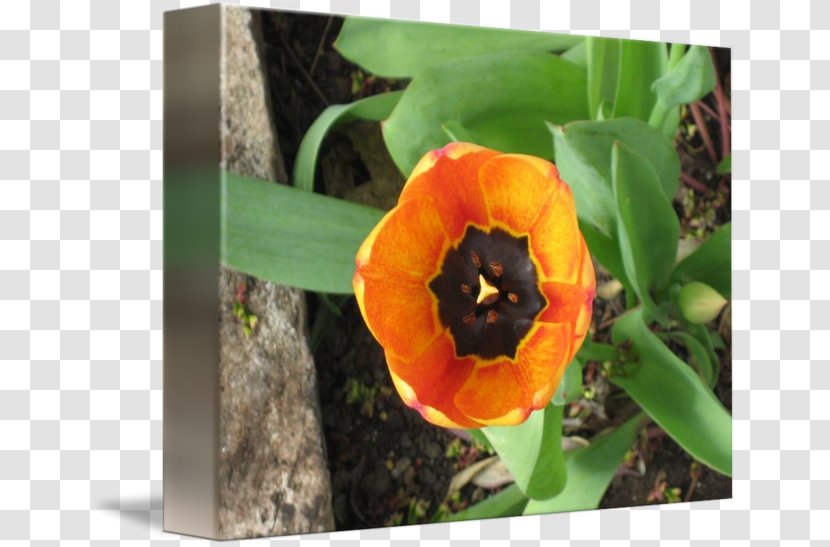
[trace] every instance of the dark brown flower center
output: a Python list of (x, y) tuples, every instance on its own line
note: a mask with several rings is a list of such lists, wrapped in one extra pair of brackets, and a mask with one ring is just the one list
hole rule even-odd
[(514, 358), (519, 344), (530, 329), (535, 318), (544, 307), (546, 302), (538, 287), (538, 280), (535, 266), (530, 259), (527, 236), (516, 237), (498, 227), (486, 232), (474, 226), (468, 226), (459, 244), (447, 251), (440, 274), (428, 284), (438, 300), (440, 320), (450, 331), (454, 339), (458, 357), (473, 356), (489, 359), (505, 356)]

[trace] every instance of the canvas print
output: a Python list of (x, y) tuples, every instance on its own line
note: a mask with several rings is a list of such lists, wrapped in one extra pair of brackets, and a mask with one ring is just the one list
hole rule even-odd
[(731, 496), (731, 242), (730, 53), (726, 48), (229, 7), (209, 6), (165, 15), (165, 529), (221, 539), (369, 528), (727, 498)]

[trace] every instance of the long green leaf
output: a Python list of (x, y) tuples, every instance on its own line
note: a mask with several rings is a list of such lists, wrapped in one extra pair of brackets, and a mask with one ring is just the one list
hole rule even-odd
[(622, 40), (620, 47), (620, 62), (618, 83), (614, 101), (614, 118), (629, 116), (648, 121), (653, 107), (657, 100), (657, 95), (652, 89), (652, 84), (666, 73), (668, 61), (668, 55), (665, 43), (628, 40)]
[(717, 382), (720, 372), (720, 359), (715, 349), (711, 333), (705, 325), (696, 325), (683, 321), (683, 328), (702, 345), (705, 349), (709, 358), (709, 361), (712, 367), (709, 385), (714, 386)]
[(605, 100), (612, 105), (615, 98), (619, 77), (620, 49), (621, 41), (617, 39), (593, 37), (586, 37), (588, 93), (589, 112), (592, 119), (597, 119), (600, 112), (600, 106)]
[(365, 98), (350, 104), (340, 105), (333, 105), (324, 110), (312, 124), (307, 131), (299, 147), (296, 158), (293, 176), (294, 187), (313, 192), (315, 174), (318, 154), (325, 137), (331, 129), (340, 124), (359, 119), (375, 121), (380, 121), (388, 117), (403, 92), (395, 91)]
[(665, 287), (676, 257), (679, 233), (679, 222), (669, 199), (662, 193), (657, 175), (648, 161), (622, 144), (616, 142), (612, 149), (613, 187), (618, 209), (618, 231), (621, 254), (628, 277), (641, 300), (657, 317), (662, 316), (650, 294), (650, 290)]
[(670, 107), (690, 103), (703, 97), (715, 88), (716, 76), (711, 57), (707, 48), (703, 46), (691, 46), (678, 64), (653, 83), (653, 89), (663, 106)]
[(561, 123), (588, 117), (585, 101), (585, 73), (579, 67), (552, 54), (535, 52), (507, 52), (454, 61), (426, 69), (413, 79), (389, 118), (383, 125), (384, 138), (393, 159), (403, 174), (408, 175), (422, 156), (428, 151), (442, 147), (451, 140), (442, 127), (461, 127), (475, 143), (505, 152), (519, 152), (552, 159), (553, 151), (545, 121)]
[(571, 35), (428, 23), (350, 17), (346, 19), (334, 45), (342, 55), (372, 73), (389, 78), (402, 78), (415, 76), (423, 70), (435, 65), (495, 52), (550, 51), (559, 52), (567, 49), (583, 41), (583, 37)]
[(619, 246), (615, 238), (607, 235), (603, 233), (586, 221), (580, 220), (579, 223), (580, 228), (590, 252), (605, 268), (614, 277), (621, 283), (626, 290), (631, 290), (631, 284), (628, 278), (623, 264)]
[(672, 282), (686, 283), (692, 281), (699, 281), (707, 284), (729, 299), (731, 292), (731, 223), (727, 223), (718, 228), (705, 242), (676, 266), (672, 275)]
[(616, 203), (612, 188), (611, 149), (614, 142), (619, 141), (649, 161), (657, 175), (662, 189), (667, 199), (673, 199), (679, 181), (680, 167), (678, 156), (670, 140), (658, 130), (639, 120), (628, 118), (602, 121), (577, 121), (561, 127), (549, 126), (554, 137), (556, 162), (562, 177), (573, 189), (579, 217), (594, 226), (608, 237), (616, 234)]
[(586, 71), (588, 67), (587, 44), (587, 38), (586, 38), (575, 45), (564, 51), (559, 55), (564, 59), (575, 64)]
[(383, 211), (287, 186), (249, 178), (226, 172), (222, 181), (223, 196), (221, 258), (226, 265), (261, 278), (314, 291), (345, 294), (351, 294), (355, 255), (359, 246), (383, 215)]
[(568, 481), (563, 491), (558, 495), (550, 499), (538, 501), (532, 499), (526, 506), (524, 514), (535, 514), (593, 509), (597, 507), (627, 452), (631, 447), (644, 420), (644, 415), (638, 414), (610, 433), (593, 441), (590, 446), (566, 454), (566, 464), (568, 475)]
[(716, 380), (714, 369), (711, 359), (706, 347), (700, 341), (690, 334), (685, 332), (677, 331), (669, 334), (668, 336), (684, 344), (689, 353), (691, 364), (698, 372), (701, 377), (708, 385), (713, 386)]
[(511, 484), (498, 493), (466, 509), (454, 514), (444, 516), (439, 520), (442, 522), (453, 522), (489, 518), (518, 516), (522, 514), (529, 500), (516, 484)]
[(610, 375), (611, 381), (619, 385), (677, 442), (692, 456), (721, 473), (731, 476), (732, 468), (732, 418), (710, 389), (693, 370), (670, 351), (665, 345), (644, 323), (641, 309), (635, 309), (619, 317), (612, 330), (612, 339), (616, 345), (631, 341), (638, 357), (638, 363), (629, 370), (615, 372)]
[(526, 422), (520, 425), (504, 427), (495, 426), (485, 427), (483, 431), (509, 470), (519, 488), (531, 499), (547, 499), (561, 491), (567, 480), (561, 441), (563, 407), (549, 404), (542, 410), (533, 412)]

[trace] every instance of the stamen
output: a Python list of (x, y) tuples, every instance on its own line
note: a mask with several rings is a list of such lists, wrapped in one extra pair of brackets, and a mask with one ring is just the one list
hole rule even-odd
[(463, 322), (466, 324), (470, 324), (476, 320), (476, 316), (475, 313), (471, 313), (466, 315), (463, 317)]
[(497, 312), (493, 310), (489, 310), (486, 317), (486, 322), (489, 323), (494, 323), (496, 322), (498, 318), (498, 314)]
[(495, 261), (491, 261), (489, 265), (491, 271), (494, 277), (501, 277), (503, 273), (503, 265), (500, 263)]
[(471, 294), (472, 291), (471, 286), (465, 283), (462, 283), (461, 286), (461, 291), (466, 294)]
[(514, 293), (510, 292), (512, 293), (508, 293), (508, 300), (512, 303), (518, 303), (519, 299), (518, 295)]
[(480, 291), (476, 300), (476, 304), (480, 304), (486, 299), (491, 296), (499, 294), (499, 290), (487, 281), (481, 273), (479, 276), (480, 287)]
[(480, 258), (476, 252), (475, 251), (471, 251), (471, 253), (470, 253), (472, 261), (476, 268), (481, 268), (481, 262)]

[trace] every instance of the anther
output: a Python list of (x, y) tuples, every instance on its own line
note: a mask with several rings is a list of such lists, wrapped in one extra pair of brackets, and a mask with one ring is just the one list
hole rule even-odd
[(489, 310), (486, 317), (486, 322), (489, 323), (494, 323), (496, 322), (498, 318), (498, 314), (497, 312), (493, 310)]
[(481, 268), (481, 262), (480, 258), (476, 252), (474, 250), (470, 253), (472, 261), (476, 268)]
[(515, 304), (516, 303), (519, 301), (518, 295), (514, 293), (511, 292), (510, 294), (509, 292), (507, 297), (510, 302)]
[(461, 286), (461, 291), (466, 294), (471, 294), (472, 291), (471, 286), (465, 283), (462, 283)]
[(476, 317), (475, 313), (472, 313), (468, 314), (463, 317), (463, 321), (465, 324), (469, 324), (473, 323), (476, 319)]
[(503, 267), (501, 263), (492, 260), (489, 264), (490, 269), (494, 277), (501, 277), (503, 273)]

